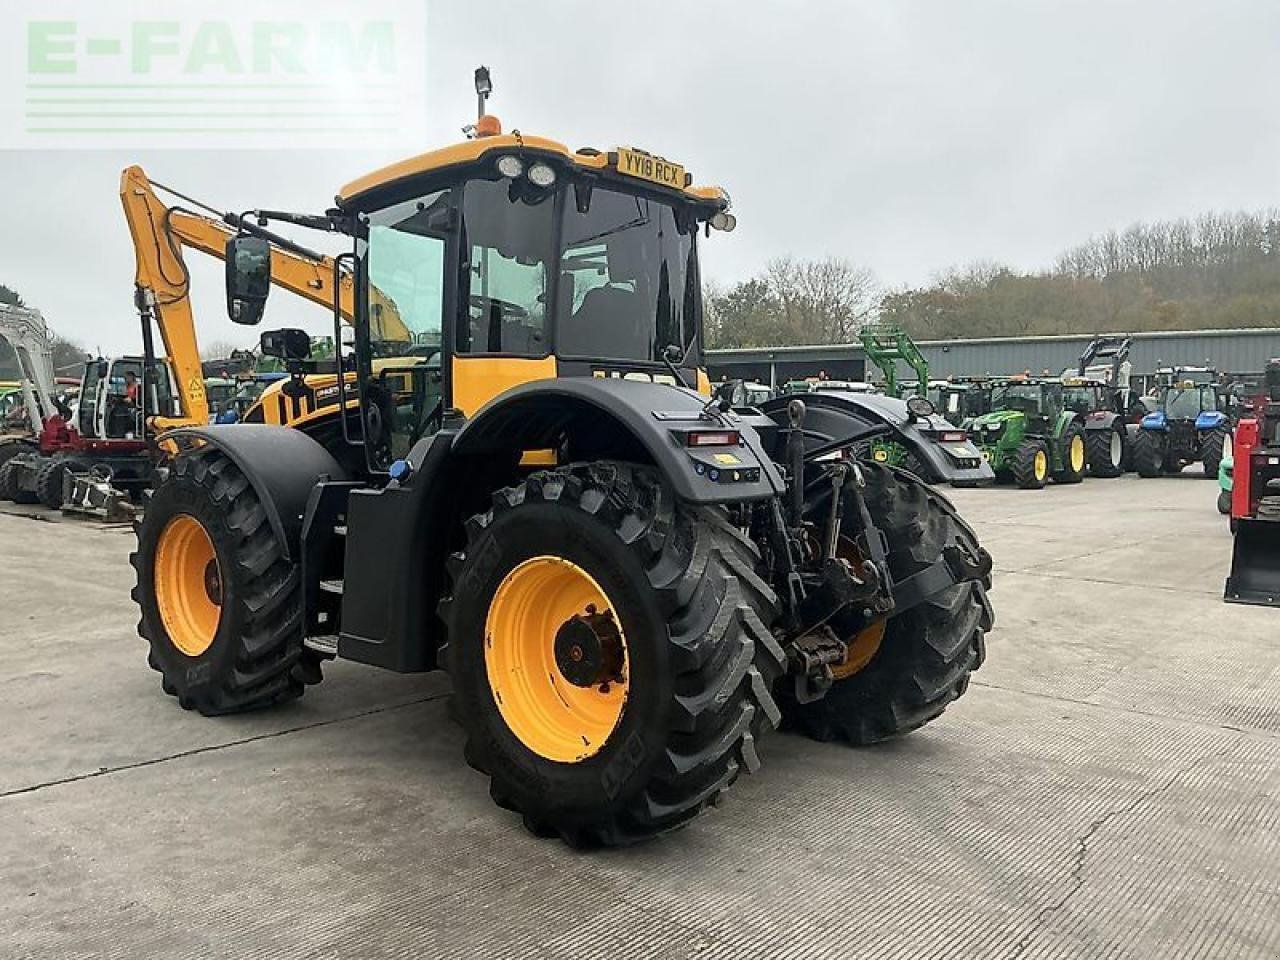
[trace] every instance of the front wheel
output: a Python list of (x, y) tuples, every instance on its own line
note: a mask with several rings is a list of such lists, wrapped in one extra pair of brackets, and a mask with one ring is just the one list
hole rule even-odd
[(1163, 453), (1159, 440), (1152, 432), (1145, 430), (1139, 430), (1134, 436), (1132, 446), (1132, 465), (1141, 478), (1158, 478), (1163, 473)]
[(1029, 438), (1021, 442), (1010, 459), (1010, 471), (1018, 487), (1024, 489), (1042, 489), (1046, 484), (1050, 470), (1049, 450), (1043, 440)]
[(770, 689), (783, 667), (783, 653), (769, 630), (778, 613), (774, 593), (756, 573), (757, 550), (719, 509), (680, 504), (652, 468), (605, 462), (541, 472), (494, 495), (491, 508), (468, 521), (466, 551), (450, 558), (451, 593), (440, 609), (449, 631), (446, 663), (454, 685), (455, 714), (465, 729), (467, 761), (490, 778), (490, 792), (497, 804), (522, 814), (527, 827), (541, 835), (558, 835), (573, 845), (621, 845), (684, 825), (728, 788), (740, 774), (757, 768), (756, 741), (781, 719)]
[(1230, 515), (1232, 496), (1231, 491), (1225, 490), (1220, 490), (1217, 499), (1217, 509), (1220, 514), (1226, 515)]
[(1061, 467), (1053, 475), (1054, 482), (1061, 484), (1075, 484), (1083, 481), (1087, 467), (1086, 443), (1084, 431), (1078, 423), (1074, 422), (1066, 427), (1057, 443)]
[(155, 492), (137, 529), (138, 547), (130, 558), (137, 575), (132, 597), (140, 608), (139, 634), (149, 643), (148, 664), (161, 674), (163, 691), (177, 698), (182, 707), (208, 715), (235, 713), (280, 703), (300, 696), (305, 684), (320, 681), (318, 655), (302, 647), (301, 592), (298, 567), (286, 559), (270, 525), (259, 494), (231, 460), (213, 447), (177, 457), (168, 478)]
[(1228, 436), (1228, 429), (1220, 427), (1206, 432), (1201, 436), (1199, 454), (1205, 476), (1214, 478), (1218, 476), (1219, 466), (1227, 446)]

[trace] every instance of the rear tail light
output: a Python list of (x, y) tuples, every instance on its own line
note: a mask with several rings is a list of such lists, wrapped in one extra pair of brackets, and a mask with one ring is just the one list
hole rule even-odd
[(940, 433), (940, 440), (943, 442), (963, 442), (967, 440), (967, 433), (964, 431), (948, 431)]
[(691, 431), (686, 434), (686, 445), (692, 448), (714, 446), (738, 446), (740, 441), (740, 432), (735, 430), (724, 430), (720, 431)]

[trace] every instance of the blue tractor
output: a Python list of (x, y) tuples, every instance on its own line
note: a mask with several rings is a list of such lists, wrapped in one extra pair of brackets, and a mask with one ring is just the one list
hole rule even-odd
[(1225, 450), (1229, 449), (1230, 421), (1226, 413), (1219, 409), (1215, 372), (1209, 368), (1182, 367), (1158, 371), (1161, 383), (1155, 393), (1156, 409), (1144, 416), (1132, 441), (1131, 463), (1142, 478), (1180, 473), (1189, 463), (1201, 462), (1205, 477), (1216, 478)]

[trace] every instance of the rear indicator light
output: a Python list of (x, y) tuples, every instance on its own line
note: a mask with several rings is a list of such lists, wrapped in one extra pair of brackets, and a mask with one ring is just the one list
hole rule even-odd
[(692, 431), (686, 434), (686, 445), (692, 448), (714, 446), (738, 446), (740, 439), (739, 431)]

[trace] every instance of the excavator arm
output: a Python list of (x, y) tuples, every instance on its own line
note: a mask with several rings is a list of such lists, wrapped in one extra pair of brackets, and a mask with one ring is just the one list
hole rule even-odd
[[(180, 390), (182, 417), (152, 417), (150, 426), (157, 431), (206, 423), (209, 415), (190, 293), (190, 277), (182, 255), (185, 247), (224, 260), (227, 241), (238, 233), (235, 217), (228, 215), (221, 220), (162, 202), (142, 169), (135, 165), (122, 171), (120, 195), (136, 254), (136, 284), (140, 298), (140, 309), (152, 309)], [(333, 309), (335, 294), (335, 260), (327, 256), (312, 257), (272, 242), (271, 282), (316, 304)], [(394, 303), (375, 292), (373, 297), (386, 339), (411, 339)], [(354, 307), (354, 280), (349, 270), (338, 270), (337, 293), (340, 315), (350, 323)]]
[(9, 344), (17, 358), (25, 410), (34, 434), (40, 434), (43, 421), (59, 413), (53, 397), (54, 380), (51, 342), (46, 325), (39, 311), (31, 308), (0, 304), (0, 338)]

